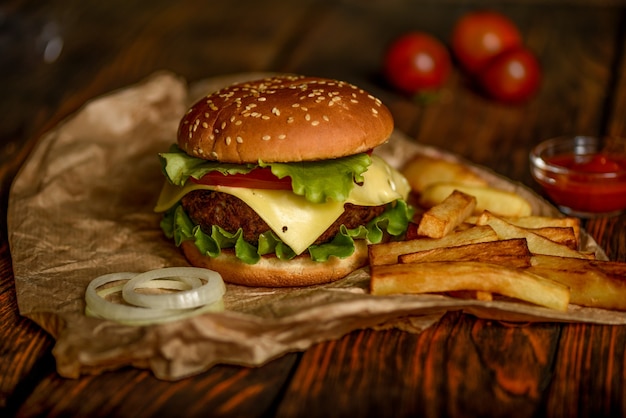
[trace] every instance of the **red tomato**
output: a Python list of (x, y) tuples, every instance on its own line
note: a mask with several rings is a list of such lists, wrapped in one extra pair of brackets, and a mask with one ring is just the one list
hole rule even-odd
[(502, 102), (515, 103), (524, 101), (530, 98), (537, 90), (540, 84), (541, 76), (541, 72), (539, 64), (533, 53), (525, 48), (520, 47), (515, 49), (504, 52), (494, 58), (479, 75), (479, 83), (488, 96)]
[(453, 29), (451, 41), (451, 48), (456, 58), (464, 69), (471, 74), (476, 74), (482, 70), (489, 60), (502, 52), (522, 45), (521, 35), (515, 24), (505, 16), (499, 13), (491, 11), (477, 11), (466, 14), (458, 20)]
[(290, 177), (278, 178), (273, 175), (270, 168), (257, 168), (246, 174), (236, 174), (224, 175), (216, 171), (210, 172), (200, 179), (192, 179), (193, 182), (200, 184), (216, 186), (239, 187), (255, 189), (290, 190), (292, 189)]
[(405, 93), (414, 94), (420, 91), (438, 89), (446, 80), (451, 70), (451, 61), (447, 48), (437, 39), (431, 35), (419, 32), (412, 32), (404, 35), (394, 41), (388, 49), (384, 58), (384, 70), (385, 76), (392, 86)]

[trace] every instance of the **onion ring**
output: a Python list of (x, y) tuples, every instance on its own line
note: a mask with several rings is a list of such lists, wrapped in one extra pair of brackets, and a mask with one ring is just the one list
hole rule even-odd
[[(169, 267), (138, 274), (127, 282), (123, 287), (122, 294), (125, 301), (136, 306), (157, 309), (189, 309), (211, 304), (219, 300), (225, 294), (225, 285), (219, 273), (208, 269), (192, 267)], [(170, 294), (141, 294), (134, 291), (137, 287), (147, 281), (165, 278), (176, 278), (186, 282), (190, 277), (204, 279), (206, 283), (198, 287)]]
[[(144, 325), (177, 320), (207, 312), (220, 311), (224, 309), (222, 297), (225, 291), (225, 286), (219, 274), (205, 269), (191, 268), (165, 268), (142, 273), (122, 272), (102, 275), (90, 282), (85, 293), (86, 305), (85, 313), (90, 316), (111, 320), (130, 325)], [(121, 291), (124, 298), (124, 289), (129, 282), (138, 275), (141, 279), (136, 281), (129, 287), (134, 295), (139, 295), (133, 289), (146, 288), (156, 288), (180, 291), (175, 293), (156, 295), (140, 295), (140, 300), (144, 296), (170, 296), (179, 306), (184, 303), (177, 299), (178, 294), (183, 293), (182, 301), (195, 301), (184, 308), (132, 306), (108, 301), (104, 297)], [(125, 280), (126, 283), (107, 287), (103, 289), (97, 289), (106, 284)], [(164, 300), (171, 305), (173, 303), (166, 298), (160, 299), (148, 299), (159, 305)], [(205, 284), (197, 276), (207, 280)]]

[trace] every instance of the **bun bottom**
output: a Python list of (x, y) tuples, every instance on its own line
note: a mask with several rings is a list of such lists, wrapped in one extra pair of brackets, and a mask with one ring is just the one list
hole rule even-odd
[(203, 256), (192, 241), (184, 241), (181, 245), (182, 250), (189, 263), (196, 267), (201, 267), (219, 272), (225, 282), (252, 287), (291, 287), (304, 286), (327, 283), (341, 279), (357, 269), (366, 265), (368, 260), (367, 242), (358, 239), (355, 243), (355, 252), (349, 257), (342, 259), (334, 257), (325, 262), (317, 262), (312, 260), (307, 256), (299, 256), (291, 260), (284, 261), (274, 257), (264, 257), (257, 263), (253, 265), (247, 264), (237, 259), (232, 251), (224, 251), (217, 257)]

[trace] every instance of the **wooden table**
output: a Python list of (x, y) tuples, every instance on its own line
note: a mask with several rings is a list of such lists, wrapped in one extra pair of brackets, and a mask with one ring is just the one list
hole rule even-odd
[[(381, 98), (392, 109), (398, 129), (422, 143), (443, 148), (536, 189), (529, 173), (527, 157), (530, 146), (547, 137), (573, 133), (626, 135), (626, 5), (617, 1), (526, 1), (495, 2), (386, 0), (370, 2), (354, 1), (213, 0), (83, 2), (76, 0), (29, 2), (10, 0), (0, 5), (0, 115), (0, 188), (2, 199), (0, 255), (0, 416), (430, 416), (626, 416), (626, 327), (573, 324), (513, 324), (482, 320), (460, 313), (449, 313), (439, 322), (419, 335), (400, 331), (355, 331), (335, 341), (320, 343), (303, 352), (289, 354), (258, 368), (218, 365), (206, 373), (174, 383), (159, 381), (148, 372), (128, 369), (70, 380), (57, 376), (52, 355), (53, 339), (32, 322), (18, 315), (6, 232), (6, 203), (12, 178), (40, 135), (92, 98), (138, 81), (158, 69), (170, 69), (191, 81), (234, 72), (263, 71), (293, 72), (343, 79), (362, 86)], [(541, 91), (531, 102), (520, 106), (505, 106), (485, 99), (468, 88), (465, 77), (455, 69), (439, 100), (422, 106), (390, 90), (380, 78), (380, 61), (386, 44), (400, 33), (414, 29), (427, 31), (446, 41), (456, 18), (479, 5), (491, 6), (511, 16), (520, 27), (527, 45), (539, 55), (544, 73)], [(626, 216), (591, 220), (584, 224), (612, 260), (626, 261)]]

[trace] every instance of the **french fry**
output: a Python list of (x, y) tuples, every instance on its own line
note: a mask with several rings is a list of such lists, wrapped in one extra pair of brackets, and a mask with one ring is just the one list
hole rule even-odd
[(581, 259), (576, 259), (545, 255), (536, 255), (531, 258), (532, 266), (526, 270), (543, 277), (560, 283), (569, 287), (571, 292), (571, 303), (583, 306), (626, 311), (626, 263)]
[(424, 207), (429, 208), (440, 203), (455, 190), (458, 190), (469, 195), (475, 196), (477, 201), (474, 213), (477, 214), (487, 210), (500, 216), (511, 217), (519, 217), (531, 215), (532, 209), (528, 201), (519, 195), (515, 193), (497, 189), (492, 187), (484, 186), (469, 185), (452, 182), (439, 182), (430, 185), (421, 192), (419, 203)]
[(420, 236), (424, 236), (432, 238), (441, 238), (449, 233), (464, 221), (467, 217), (471, 215), (476, 205), (476, 198), (456, 190), (454, 190), (450, 195), (439, 204), (434, 206), (422, 214), (418, 227), (417, 234)]
[(402, 293), (418, 294), (425, 293), (435, 293), (465, 290), (472, 290), (497, 294), (520, 300), (561, 311), (567, 311), (570, 298), (570, 292), (567, 286), (544, 278), (525, 270), (516, 269), (480, 262), (432, 262), (413, 264), (397, 264), (372, 266), (371, 273), (371, 293), (375, 295), (386, 295)]
[(402, 169), (402, 173), (407, 179), (413, 191), (420, 193), (427, 187), (432, 184), (444, 181), (454, 181), (462, 184), (479, 185), (487, 186), (487, 182), (465, 165), (436, 158), (423, 155), (417, 155), (406, 163)]
[(540, 228), (524, 228), (534, 233), (550, 240), (559, 244), (564, 245), (574, 250), (578, 250), (578, 243), (573, 227), (542, 227)]
[[(576, 244), (574, 248), (578, 248), (580, 243), (581, 223), (580, 218), (568, 217), (553, 217), (547, 216), (529, 215), (531, 216), (515, 217), (505, 217), (504, 219), (509, 223), (522, 228), (540, 231), (545, 228), (571, 228)], [(468, 224), (476, 224), (477, 220), (477, 216), (470, 216), (464, 221)], [(559, 238), (555, 240), (559, 243)], [(568, 231), (566, 234), (571, 235)]]
[(464, 290), (465, 291), (456, 291), (446, 292), (447, 295), (453, 297), (463, 299), (473, 299), (483, 301), (493, 301), (493, 294), (489, 292)]
[(454, 247), (447, 247), (437, 248), (401, 255), (398, 258), (400, 263), (417, 263), (439, 261), (478, 261), (507, 266), (513, 268), (525, 268), (531, 266), (531, 259), (532, 255), (529, 250), (524, 238), (506, 240), (485, 242), (462, 245)]
[(424, 238), (402, 241), (395, 241), (377, 244), (368, 245), (369, 259), (370, 265), (392, 264), (397, 263), (399, 255), (425, 250), (442, 247), (450, 247), (479, 242), (496, 241), (498, 237), (495, 231), (490, 226), (477, 226), (463, 231), (452, 233), (440, 239)]
[(505, 220), (487, 211), (477, 218), (477, 225), (487, 225), (492, 227), (496, 232), (500, 239), (525, 238), (531, 253), (536, 254), (554, 255), (563, 257), (578, 258), (588, 258), (588, 256), (570, 248), (552, 241), (529, 230), (510, 224)]
[(493, 295), (491, 292), (481, 291), (480, 290), (475, 292), (475, 298), (476, 300), (485, 301), (492, 301), (493, 299)]

